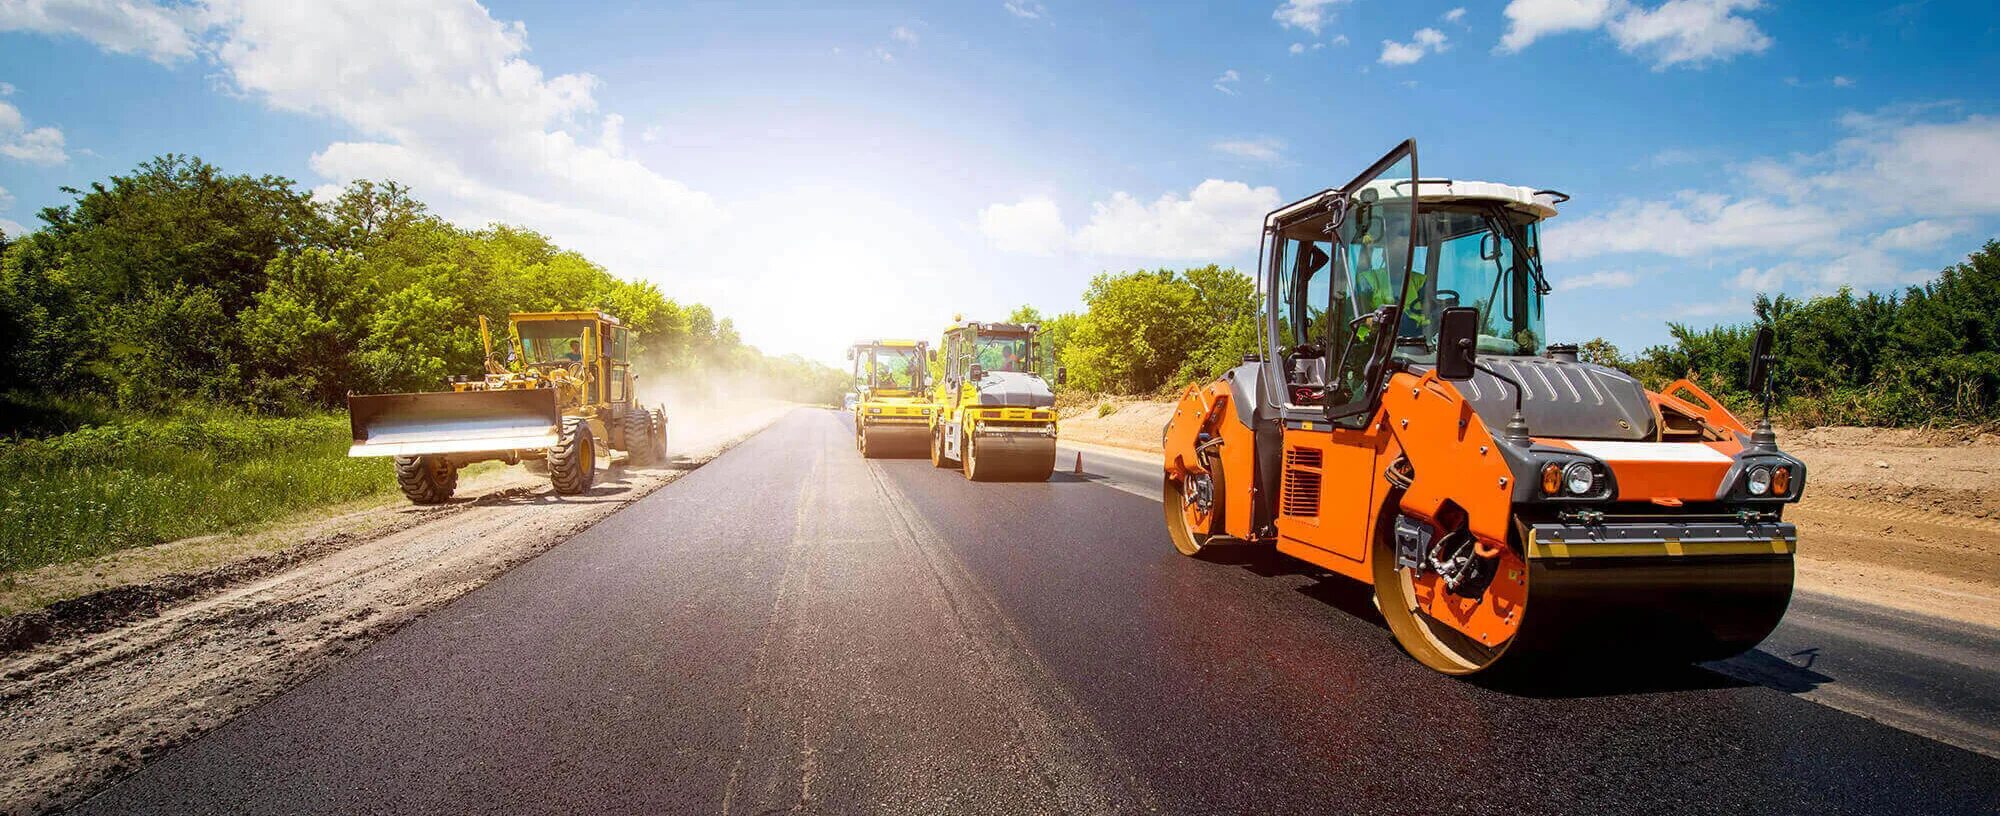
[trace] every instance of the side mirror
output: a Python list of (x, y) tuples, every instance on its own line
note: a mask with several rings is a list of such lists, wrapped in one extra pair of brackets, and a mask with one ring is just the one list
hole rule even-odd
[(1472, 379), (1477, 354), (1478, 310), (1469, 306), (1444, 309), (1440, 317), (1436, 371), (1440, 378), (1449, 381), (1460, 382)]
[(939, 361), (939, 354), (937, 349), (930, 349), (928, 352), (928, 358), (931, 362), (935, 363)]
[(981, 366), (975, 363), (970, 366), (968, 373), (969, 380), (976, 382), (984, 378), (985, 372)]
[(1480, 256), (1482, 260), (1498, 260), (1500, 252), (1500, 243), (1498, 234), (1489, 231), (1482, 236), (1480, 246)]
[(855, 357), (854, 349), (850, 347), (846, 351), (846, 359), (852, 361)]
[(1769, 326), (1758, 328), (1753, 340), (1749, 364), (1748, 379), (1749, 390), (1754, 394), (1761, 396), (1766, 388), (1769, 375), (1769, 364), (1771, 360), (1771, 351), (1774, 339), (1773, 330)]
[(1055, 373), (1055, 380), (1058, 385), (1066, 385), (1067, 379), (1067, 370), (1065, 366), (1058, 366)]

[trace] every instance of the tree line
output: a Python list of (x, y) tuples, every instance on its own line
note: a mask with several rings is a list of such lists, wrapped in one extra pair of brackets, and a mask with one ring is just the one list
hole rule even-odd
[(677, 302), (650, 282), (627, 280), (525, 228), (501, 225), (465, 230), (433, 214), (407, 187), (394, 182), (354, 181), (333, 202), (317, 202), (287, 177), (231, 175), (194, 156), (163, 155), (86, 189), (62, 188), (73, 200), (39, 212), (42, 228), (23, 236), (0, 236), (0, 375), (20, 393), (108, 402), (121, 409), (151, 409), (192, 401), (283, 415), (341, 406), (346, 393), (437, 390), (449, 375), (478, 373), (484, 356), (476, 327), (481, 316), (504, 328), (508, 312), (602, 308), (639, 332), (635, 362), (644, 377), (684, 376), (697, 382), (723, 372), (768, 383), (778, 397), (829, 402), (845, 387), (842, 372), (795, 356), (774, 358), (744, 344), (730, 321), (701, 304)]
[[(1800, 424), (1909, 425), (2000, 421), (2000, 241), (1989, 241), (1983, 248), (1924, 283), (1897, 292), (1857, 294), (1846, 288), (1825, 296), (1756, 295), (1752, 322), (1703, 328), (1669, 322), (1669, 341), (1628, 356), (1602, 337), (1580, 343), (1583, 360), (1623, 369), (1654, 389), (1685, 376), (1739, 410), (1756, 405), (1746, 380), (1752, 339), (1758, 327), (1771, 326), (1776, 335), (1774, 378), (1779, 413)], [(1260, 309), (1253, 281), (1236, 270), (1210, 266), (1177, 271), (1164, 269), (1101, 273), (1084, 290), (1084, 310), (1049, 316), (1030, 306), (1018, 308), (1010, 319), (1043, 325), (1044, 357), (1069, 368), (1069, 391), (1092, 395), (1169, 396), (1191, 383), (1211, 380), (1259, 349), (1257, 331)]]

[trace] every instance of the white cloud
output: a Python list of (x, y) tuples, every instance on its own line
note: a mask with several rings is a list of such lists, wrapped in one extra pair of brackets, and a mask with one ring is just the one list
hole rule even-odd
[(1865, 288), (1914, 283), (1934, 273), (1934, 263), (1967, 248), (1951, 244), (1980, 230), (1981, 219), (2000, 215), (2000, 155), (2000, 118), (1976, 116), (1942, 120), (1918, 118), (1938, 110), (1934, 107), (1848, 115), (1840, 121), (1850, 134), (1822, 153), (1755, 160), (1731, 167), (1734, 183), (1728, 192), (1682, 191), (1666, 198), (1621, 201), (1596, 214), (1551, 223), (1546, 253), (1555, 262), (1609, 255), (1650, 255), (1686, 259), (1699, 265), (1733, 264), (1733, 285), (1743, 289), (1825, 291), (1842, 285)]
[(1220, 260), (1255, 248), (1260, 219), (1280, 204), (1276, 187), (1252, 187), (1241, 182), (1209, 179), (1196, 186), (1185, 198), (1169, 193), (1146, 205), (1124, 191), (1115, 193), (1109, 201), (1094, 203), (1091, 221), (1076, 232), (1075, 244), (1086, 252), (1112, 256), (1186, 260)]
[(1517, 52), (1544, 36), (1570, 31), (1595, 29), (1604, 23), (1611, 13), (1614, 0), (1513, 0), (1502, 11), (1509, 24), (1498, 48), (1503, 52)]
[[(198, 11), (155, 9), (168, 18), (188, 21), (187, 42), (199, 41), (217, 76), (231, 91), (275, 109), (326, 118), (350, 128), (356, 137), (329, 145), (311, 156), (310, 167), (331, 185), (363, 177), (404, 181), (442, 216), (476, 227), (493, 220), (528, 225), (626, 275), (658, 268), (660, 258), (685, 256), (690, 244), (715, 233), (725, 214), (713, 199), (624, 155), (623, 118), (598, 113), (596, 78), (584, 73), (549, 75), (527, 58), (527, 31), (521, 23), (497, 20), (474, 0), (367, 0), (339, 3), (263, 3), (244, 0), (210, 0)], [(107, 50), (120, 51), (122, 40), (86, 33)]]
[(1213, 81), (1212, 87), (1219, 91), (1232, 96), (1237, 95), (1238, 91), (1231, 86), (1239, 82), (1241, 78), (1239, 73), (1233, 69), (1226, 70)]
[(1218, 141), (1211, 146), (1213, 150), (1235, 158), (1268, 163), (1278, 163), (1283, 161), (1284, 142), (1269, 137), (1255, 139)]
[(11, 193), (4, 187), (0, 187), (0, 210), (10, 209), (15, 200)]
[(143, 0), (8, 0), (0, 3), (0, 31), (28, 31), (48, 35), (81, 37), (112, 53), (141, 55), (165, 65), (195, 54), (197, 43), (192, 28), (197, 11), (193, 7), (165, 6)]
[(665, 136), (665, 131), (660, 125), (653, 125), (645, 128), (641, 133), (640, 139), (644, 143), (651, 144), (661, 141)]
[(1042, 3), (1031, 0), (1007, 0), (1003, 4), (1004, 9), (1015, 16), (1025, 19), (1043, 19), (1048, 12)]
[(1564, 291), (1592, 288), (1628, 288), (1636, 284), (1637, 276), (1630, 272), (1613, 270), (1601, 270), (1594, 272), (1557, 279), (1550, 284), (1555, 290)]
[(1271, 15), (1285, 28), (1295, 28), (1307, 30), (1317, 37), (1320, 33), (1323, 26), (1332, 19), (1334, 6), (1351, 2), (1351, 0), (1286, 0)]
[(1764, 0), (1670, 0), (1651, 11), (1636, 7), (1609, 21), (1608, 28), (1621, 49), (1629, 53), (1645, 53), (1651, 55), (1656, 71), (1682, 63), (1697, 64), (1725, 60), (1744, 53), (1761, 53), (1773, 43), (1753, 22), (1736, 13), (1760, 9)]
[(17, 237), (27, 234), (29, 231), (24, 225), (6, 218), (0, 216), (0, 233), (3, 233), (10, 238)]
[(906, 26), (898, 25), (891, 30), (891, 38), (899, 42), (912, 45), (916, 44), (919, 40), (918, 34), (913, 30)]
[(1846, 88), (1851, 87), (1856, 83), (1850, 78), (1845, 76), (1835, 75), (1831, 81), (1834, 87), (1841, 88)]
[(1461, 22), (1468, 10), (1463, 7), (1456, 7), (1445, 13), (1441, 18), (1444, 22), (1457, 23)]
[(1727, 250), (1780, 250), (1832, 240), (1841, 228), (1833, 213), (1812, 203), (1791, 204), (1765, 197), (1739, 198), (1727, 194), (1683, 191), (1668, 200), (1624, 201), (1608, 212), (1553, 225), (1547, 255), (1554, 260), (1567, 260), (1607, 254), (1648, 253), (1688, 259)]
[(1014, 204), (995, 204), (982, 209), (978, 215), (979, 230), (1001, 251), (1040, 255), (1055, 254), (1067, 244), (1069, 237), (1057, 203), (1047, 197), (1031, 197)]
[(1383, 49), (1378, 61), (1386, 65), (1403, 65), (1414, 64), (1430, 53), (1439, 53), (1449, 48), (1446, 35), (1434, 28), (1424, 28), (1415, 32), (1411, 42), (1403, 43), (1387, 40), (1382, 41)]
[(0, 101), (0, 156), (35, 164), (61, 164), (69, 160), (65, 148), (65, 136), (59, 128), (48, 126), (28, 129), (26, 120), (17, 107), (8, 102)]
[(16, 86), (6, 82), (0, 82), (0, 96), (9, 96), (16, 92)]
[(896, 59), (895, 55), (884, 48), (876, 47), (870, 51), (870, 54), (883, 63), (894, 63)]
[(1544, 36), (1566, 32), (1605, 29), (1624, 52), (1646, 56), (1658, 71), (1677, 65), (1699, 65), (1766, 50), (1773, 41), (1752, 21), (1739, 13), (1763, 9), (1764, 0), (1669, 0), (1651, 8), (1626, 0), (1512, 0), (1502, 12), (1509, 25), (1495, 51), (1502, 53), (1516, 53)]
[(1873, 248), (1886, 251), (1922, 251), (1935, 250), (1939, 245), (1952, 238), (1972, 232), (1975, 226), (1971, 221), (1963, 219), (1924, 219), (1886, 230), (1875, 236), (1870, 243)]
[(1302, 54), (1306, 49), (1305, 44), (1294, 42), (1289, 48), (1289, 53), (1295, 55)]
[(1184, 196), (1167, 192), (1148, 204), (1123, 191), (1113, 193), (1108, 200), (1093, 203), (1090, 221), (1072, 233), (1066, 227), (1055, 203), (1045, 198), (1027, 198), (1015, 204), (996, 204), (980, 210), (979, 229), (1001, 250), (1049, 255), (1065, 248), (1094, 256), (1189, 261), (1224, 261), (1255, 248), (1261, 218), (1280, 204), (1275, 187), (1253, 187), (1241, 182), (1208, 179)]

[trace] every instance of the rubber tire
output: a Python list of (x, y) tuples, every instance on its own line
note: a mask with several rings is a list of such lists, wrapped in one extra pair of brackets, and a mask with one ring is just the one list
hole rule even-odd
[(595, 450), (596, 444), (588, 422), (580, 418), (565, 418), (558, 441), (547, 454), (551, 482), (556, 494), (573, 495), (584, 493), (593, 485), (596, 471)]
[(419, 456), (398, 456), (393, 458), (398, 486), (411, 502), (418, 505), (433, 505), (445, 503), (454, 495), (457, 482), (457, 468), (450, 464), (448, 458), (440, 455), (423, 455)]
[(667, 442), (667, 420), (663, 409), (656, 409), (647, 412), (650, 429), (648, 438), (649, 452), (654, 463), (663, 464), (669, 462)]
[(627, 466), (644, 466), (652, 463), (650, 439), (652, 435), (650, 418), (644, 410), (632, 409), (624, 415), (622, 439), (627, 457)]
[(954, 467), (957, 463), (945, 456), (943, 443), (944, 435), (943, 427), (939, 426), (933, 429), (931, 444), (931, 461), (934, 467), (940, 469), (948, 469)]

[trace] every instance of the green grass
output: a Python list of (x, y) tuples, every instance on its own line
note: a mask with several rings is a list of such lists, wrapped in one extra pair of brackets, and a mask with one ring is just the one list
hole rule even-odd
[(344, 413), (291, 418), (264, 418), (225, 412), (185, 412), (171, 417), (126, 418), (45, 437), (0, 442), (0, 573), (86, 558), (192, 536), (240, 530), (312, 508), (395, 491), (389, 460), (347, 458), (349, 435)]

